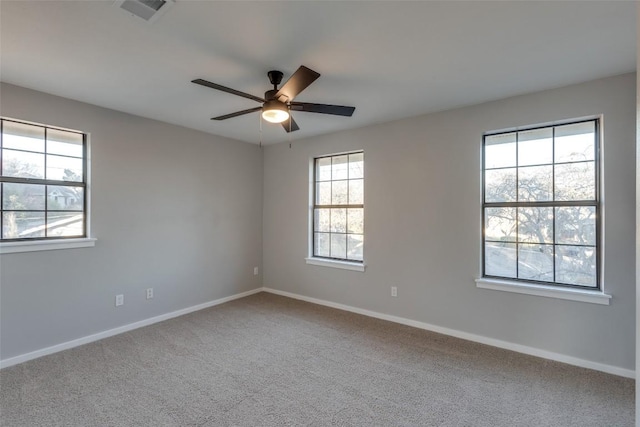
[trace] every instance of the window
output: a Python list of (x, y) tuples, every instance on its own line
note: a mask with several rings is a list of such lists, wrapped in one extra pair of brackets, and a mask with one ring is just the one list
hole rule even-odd
[(485, 135), (483, 139), (483, 277), (521, 280), (546, 284), (594, 289), (599, 289), (601, 213), (599, 179), (599, 121), (595, 119), (559, 125)]
[(2, 242), (75, 238), (87, 238), (87, 220), (86, 216), (87, 196), (87, 137), (84, 133), (0, 118), (0, 181), (1, 217), (0, 234)]
[(363, 151), (352, 153), (327, 156), (314, 159), (314, 191), (312, 243), (314, 257), (362, 263), (363, 259), (364, 231), (364, 164)]

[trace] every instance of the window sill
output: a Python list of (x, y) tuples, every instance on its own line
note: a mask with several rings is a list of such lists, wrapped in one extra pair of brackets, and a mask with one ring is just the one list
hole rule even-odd
[(42, 240), (27, 241), (5, 242), (0, 243), (0, 254), (28, 252), (51, 250), (71, 249), (75, 248), (94, 247), (97, 239), (95, 238), (78, 238), (76, 239)]
[(588, 290), (568, 288), (563, 288), (505, 280), (481, 278), (475, 280), (477, 288), (487, 289), (510, 292), (561, 299), (577, 301), (596, 304), (606, 305), (610, 304), (611, 295), (606, 294), (603, 292), (595, 290)]
[(365, 267), (364, 263), (360, 263), (344, 261), (332, 260), (320, 258), (309, 257), (305, 259), (307, 264), (328, 267), (356, 271), (365, 272)]

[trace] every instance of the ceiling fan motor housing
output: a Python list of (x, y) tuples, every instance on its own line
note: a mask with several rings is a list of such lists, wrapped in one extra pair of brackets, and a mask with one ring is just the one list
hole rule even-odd
[(266, 91), (264, 97), (266, 101), (268, 101), (276, 99), (275, 96), (278, 91), (277, 89), (272, 89), (274, 90), (270, 90)]

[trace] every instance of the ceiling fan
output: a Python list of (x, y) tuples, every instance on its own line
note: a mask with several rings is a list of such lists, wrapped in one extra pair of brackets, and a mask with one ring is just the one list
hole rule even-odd
[(236, 112), (212, 118), (211, 120), (224, 120), (254, 112), (261, 111), (264, 119), (272, 123), (281, 123), (284, 129), (288, 132), (299, 130), (299, 127), (291, 116), (290, 111), (297, 111), (326, 114), (351, 117), (356, 107), (324, 104), (294, 102), (294, 98), (318, 78), (320, 74), (304, 66), (300, 66), (296, 71), (284, 84), (279, 90), (278, 85), (282, 82), (283, 75), (282, 71), (273, 70), (266, 73), (274, 89), (265, 92), (264, 98), (259, 97), (239, 91), (201, 79), (192, 80), (191, 82), (204, 86), (239, 96), (253, 100), (262, 104), (262, 106)]

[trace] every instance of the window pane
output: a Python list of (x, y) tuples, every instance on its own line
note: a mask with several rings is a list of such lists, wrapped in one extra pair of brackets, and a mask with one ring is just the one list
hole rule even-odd
[(331, 233), (331, 258), (346, 258), (346, 234), (337, 234)]
[(553, 263), (553, 245), (523, 244), (519, 244), (518, 263), (518, 278), (525, 279), (551, 282), (554, 280), (553, 273), (554, 264)]
[(507, 241), (516, 242), (516, 208), (504, 207), (499, 208), (485, 208), (485, 239), (493, 241)]
[(348, 170), (349, 172), (348, 163), (348, 155), (338, 156), (332, 157), (332, 180), (344, 180), (348, 179)]
[(342, 208), (331, 209), (331, 226), (330, 228), (331, 232), (335, 232), (344, 233), (346, 232), (346, 209)]
[(595, 200), (595, 162), (581, 162), (579, 163), (571, 163), (559, 165), (555, 165), (555, 200)]
[(45, 186), (42, 185), (11, 183), (2, 183), (2, 208), (8, 210), (45, 210)]
[(45, 237), (45, 212), (3, 212), (3, 219), (2, 238), (5, 239), (28, 238)]
[(50, 180), (81, 182), (83, 181), (83, 163), (82, 159), (65, 157), (59, 156), (47, 155), (47, 159), (46, 178)]
[(550, 164), (553, 162), (553, 132), (551, 128), (539, 129), (519, 132), (518, 137), (518, 166)]
[(348, 204), (348, 181), (344, 180), (342, 181), (332, 181), (332, 196), (331, 203), (335, 205)]
[(84, 216), (82, 213), (72, 212), (47, 212), (47, 237), (55, 237), (82, 236), (84, 231)]
[(485, 202), (505, 202), (516, 201), (516, 169), (514, 168), (507, 169), (489, 170), (485, 172)]
[(322, 158), (316, 159), (316, 181), (326, 181), (331, 180), (331, 158), (329, 157)]
[(591, 160), (595, 160), (595, 122), (585, 122), (571, 125), (559, 126), (555, 128), (555, 163)]
[(577, 206), (573, 207), (560, 207), (556, 208), (556, 243), (563, 244), (596, 245), (596, 208), (591, 206)]
[(314, 231), (321, 232), (330, 232), (330, 209), (315, 209), (314, 214)]
[(518, 193), (519, 201), (547, 201), (552, 200), (553, 194), (553, 166), (535, 166), (518, 168)]
[[(597, 119), (586, 122), (526, 130), (513, 133), (484, 137), (484, 231), (483, 235), (485, 275), (521, 279), (589, 287), (597, 287), (596, 246), (598, 242), (597, 193)], [(517, 156), (517, 164), (512, 162)]]
[(516, 166), (516, 133), (510, 133), (508, 134), (504, 134), (488, 136), (485, 137), (484, 160), (486, 169), (509, 167)]
[(47, 186), (47, 210), (84, 211), (84, 188), (80, 187), (64, 186)]
[(4, 149), (2, 151), (2, 175), (10, 177), (33, 178), (40, 179), (44, 178), (44, 154), (24, 152)]
[(53, 129), (47, 129), (47, 154), (55, 154), (78, 157), (83, 157), (83, 135), (76, 133)]
[[(80, 133), (55, 129), (43, 126), (20, 123), (2, 119), (2, 143), (0, 154), (0, 171), (4, 182), (0, 182), (0, 219), (2, 223), (2, 239), (35, 239), (53, 237), (84, 236), (86, 219), (84, 211), (85, 191), (83, 186), (85, 162), (84, 155), (84, 134)], [(69, 185), (47, 185), (47, 181), (59, 181), (71, 181)]]
[(349, 179), (364, 178), (364, 174), (363, 171), (364, 167), (363, 158), (363, 153), (349, 154)]
[(314, 240), (314, 255), (318, 256), (329, 257), (330, 255), (330, 233), (315, 233)]
[(21, 150), (34, 151), (42, 153), (45, 148), (44, 140), (45, 130), (43, 127), (7, 121), (3, 121), (3, 137), (2, 142), (3, 148), (11, 148)]
[(356, 179), (354, 180), (349, 180), (349, 204), (363, 204), (363, 179)]
[(553, 243), (553, 207), (524, 207), (518, 209), (518, 225), (519, 241), (531, 243)]
[(503, 277), (516, 278), (517, 271), (516, 268), (516, 243), (509, 243), (487, 242), (485, 245), (485, 274), (492, 276), (499, 276)]
[(597, 287), (596, 274), (596, 249), (592, 247), (568, 246), (556, 245), (556, 281), (562, 283), (593, 287)]
[(327, 182), (321, 182), (316, 184), (316, 204), (321, 205), (331, 205), (331, 182), (329, 181)]
[[(363, 153), (353, 153), (315, 159), (314, 165), (315, 171), (315, 201), (313, 223), (314, 231), (314, 255), (342, 259), (362, 260), (363, 228), (363, 208), (347, 208), (347, 205), (363, 205)], [(347, 234), (354, 236), (348, 237)]]
[(352, 260), (363, 261), (363, 235), (355, 234), (347, 235), (347, 258)]
[(359, 208), (351, 208), (347, 210), (347, 233), (363, 234), (363, 209)]

